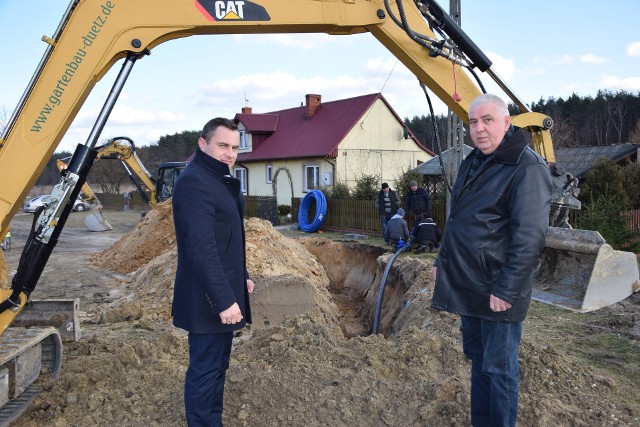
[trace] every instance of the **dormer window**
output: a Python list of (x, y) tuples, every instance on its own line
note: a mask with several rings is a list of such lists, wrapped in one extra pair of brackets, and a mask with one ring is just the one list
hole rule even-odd
[(245, 130), (239, 130), (240, 138), (240, 142), (239, 149), (247, 149), (249, 145), (248, 142), (248, 136)]

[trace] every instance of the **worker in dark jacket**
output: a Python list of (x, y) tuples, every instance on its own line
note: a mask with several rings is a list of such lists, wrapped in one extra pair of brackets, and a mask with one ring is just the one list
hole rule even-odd
[(396, 192), (391, 189), (386, 182), (382, 184), (381, 189), (378, 193), (375, 204), (381, 219), (383, 237), (386, 244), (390, 244), (390, 240), (388, 232), (387, 224), (391, 217), (396, 214), (397, 210), (400, 206), (400, 199)]
[(419, 187), (415, 180), (411, 180), (409, 183), (409, 190), (407, 194), (404, 206), (406, 212), (412, 214), (412, 219), (416, 222), (423, 218), (430, 217), (432, 216), (432, 202), (428, 192), (425, 188)]
[(433, 252), (434, 248), (438, 247), (442, 237), (441, 230), (431, 217), (420, 220), (414, 227), (411, 234), (413, 237), (413, 241), (417, 246), (415, 253), (424, 253), (428, 247), (429, 252)]
[(229, 364), (233, 333), (252, 321), (248, 297), (255, 287), (246, 270), (245, 237), (243, 221), (244, 203), (239, 180), (230, 175), (230, 169), (235, 162), (239, 145), (239, 133), (235, 124), (228, 119), (218, 118), (209, 121), (204, 127), (199, 139), (195, 156), (177, 180), (172, 199), (178, 258), (172, 312), (174, 325), (188, 331), (189, 347), (189, 366), (186, 374), (184, 396), (187, 422), (188, 426), (222, 426), (223, 395), (226, 370)]
[(534, 268), (544, 247), (548, 225), (552, 184), (545, 160), (529, 148), (523, 129), (513, 128), (506, 104), (496, 95), (482, 95), (471, 102), (469, 110), (469, 125), (471, 137), (476, 147), (462, 163), (451, 196), (451, 206), (445, 229), (443, 242), (433, 270), (436, 281), (432, 307), (461, 315), (463, 351), (472, 362), (471, 381), (471, 421), (473, 426), (515, 426), (517, 418), (519, 373), (518, 350), (524, 320), (530, 303)]

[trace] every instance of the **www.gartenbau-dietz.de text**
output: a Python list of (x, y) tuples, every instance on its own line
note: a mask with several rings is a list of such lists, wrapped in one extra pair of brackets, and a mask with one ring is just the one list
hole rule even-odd
[(92, 23), (90, 30), (81, 37), (81, 47), (77, 49), (70, 61), (65, 64), (65, 71), (57, 81), (57, 85), (52, 91), (46, 103), (42, 108), (31, 129), (32, 132), (40, 132), (47, 120), (48, 116), (52, 114), (55, 107), (61, 104), (65, 90), (69, 85), (80, 66), (89, 49), (99, 36), (100, 32), (105, 25), (109, 15), (111, 14), (116, 5), (113, 1), (106, 1), (101, 7), (101, 12)]

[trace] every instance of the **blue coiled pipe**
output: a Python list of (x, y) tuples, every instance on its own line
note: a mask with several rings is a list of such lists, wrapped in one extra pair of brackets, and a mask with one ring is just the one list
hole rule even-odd
[[(315, 232), (322, 226), (325, 220), (327, 211), (327, 203), (324, 194), (318, 190), (312, 190), (303, 198), (300, 207), (298, 214), (298, 220), (300, 229), (305, 232)], [(309, 209), (315, 201), (316, 204), (314, 220), (309, 224)]]

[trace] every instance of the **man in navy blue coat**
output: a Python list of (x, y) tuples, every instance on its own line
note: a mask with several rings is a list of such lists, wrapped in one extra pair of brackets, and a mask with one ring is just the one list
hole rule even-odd
[(189, 366), (186, 374), (184, 391), (186, 418), (189, 426), (222, 426), (223, 395), (226, 370), (229, 364), (233, 333), (252, 321), (248, 295), (253, 292), (254, 284), (249, 277), (246, 267), (244, 220), (244, 201), (239, 180), (230, 175), (230, 170), (236, 160), (239, 144), (239, 133), (234, 122), (224, 118), (209, 120), (202, 130), (194, 158), (176, 181), (172, 202), (177, 242), (178, 258), (172, 310), (174, 326), (188, 331), (189, 347)]

